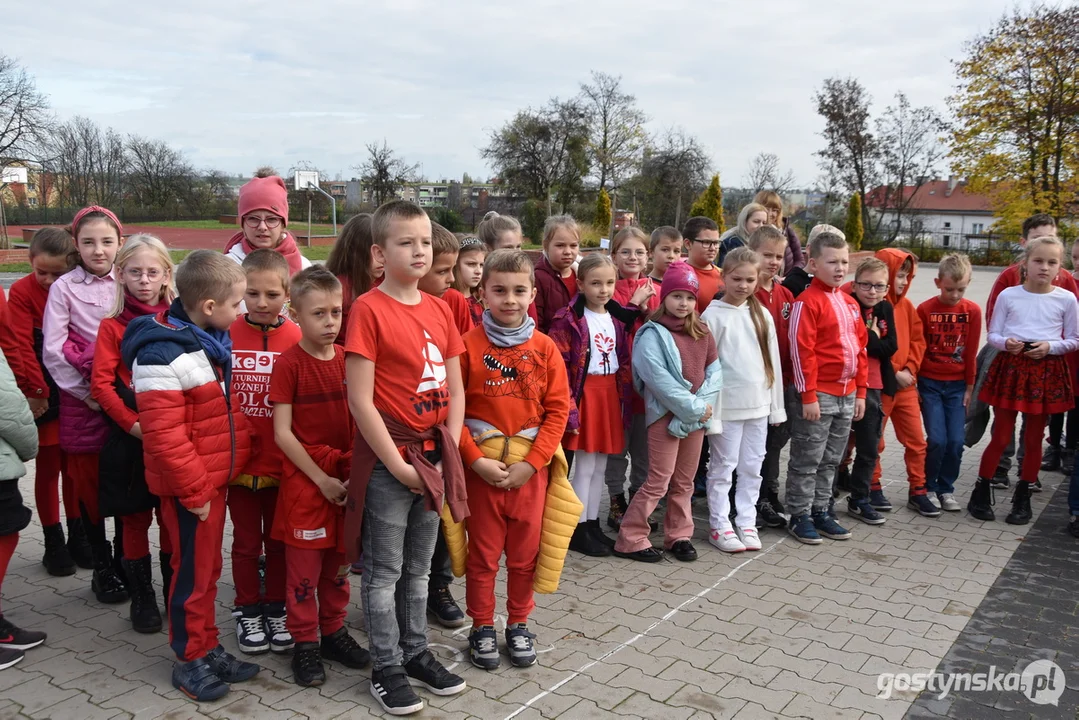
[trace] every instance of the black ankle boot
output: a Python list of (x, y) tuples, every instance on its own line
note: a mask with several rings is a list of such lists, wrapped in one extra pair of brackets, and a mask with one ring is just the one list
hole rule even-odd
[(94, 562), (94, 569), (91, 587), (98, 601), (107, 604), (114, 604), (127, 601), (129, 597), (126, 586), (114, 570), (111, 544), (107, 541), (92, 546)]
[(131, 602), (130, 611), (130, 617), (133, 629), (140, 633), (157, 633), (162, 627), (162, 618), (156, 602), (156, 595), (153, 587), (151, 565), (150, 554), (135, 560), (124, 560)]
[(1030, 501), (1030, 496), (1031, 492), (1030, 483), (1021, 480), (1017, 482), (1012, 501), (1012, 510), (1006, 518), (1004, 522), (1014, 525), (1024, 525), (1029, 523), (1032, 517), (1032, 511)]
[(1061, 447), (1050, 443), (1043, 454), (1043, 459), (1040, 468), (1043, 471), (1058, 471), (1061, 467)]
[(76, 566), (65, 542), (63, 527), (59, 522), (54, 525), (44, 527), (44, 556), (42, 562), (49, 574), (53, 576), (70, 576), (76, 572)]
[(979, 477), (977, 481), (968, 504), (968, 510), (973, 517), (979, 520), (986, 521), (995, 521), (995, 514), (993, 510), (994, 501), (992, 483), (991, 479)]
[(66, 545), (69, 553), (76, 565), (83, 569), (93, 569), (94, 565), (92, 552), (83, 522), (81, 518), (69, 518), (67, 522), (68, 534)]
[(173, 573), (171, 566), (172, 553), (159, 552), (159, 560), (162, 579), (162, 591), (166, 616), (169, 611), (169, 603), (171, 584)]
[(606, 535), (603, 531), (598, 520), (594, 520), (588, 521), (588, 524), (594, 537), (600, 542), (607, 547), (613, 549), (615, 544), (615, 540)]
[(581, 522), (577, 526), (574, 532), (569, 545), (569, 549), (573, 550), (592, 557), (603, 557), (611, 555), (611, 549), (605, 544), (595, 537), (588, 522)]

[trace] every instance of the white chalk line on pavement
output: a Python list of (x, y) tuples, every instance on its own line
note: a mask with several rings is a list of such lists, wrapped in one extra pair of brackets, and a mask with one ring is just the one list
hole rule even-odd
[(597, 665), (602, 663), (624, 649), (633, 645), (640, 639), (649, 635), (655, 629), (675, 616), (687, 605), (706, 596), (723, 583), (731, 578), (743, 568), (771, 552), (775, 548), (788, 538), (784, 537), (762, 550), (754, 553), (751, 557), (734, 568), (712, 585), (687, 599), (654, 622), (644, 631), (635, 635), (598, 658), (587, 663), (557, 683), (528, 700), (512, 713), (506, 716), (505, 720), (511, 720), (534, 704), (562, 687)]

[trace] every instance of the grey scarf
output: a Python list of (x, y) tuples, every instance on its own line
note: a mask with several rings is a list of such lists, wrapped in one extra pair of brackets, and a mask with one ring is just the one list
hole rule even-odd
[(497, 347), (515, 347), (528, 341), (533, 335), (535, 328), (535, 321), (530, 317), (526, 315), (524, 322), (518, 328), (506, 328), (498, 324), (494, 319), (489, 309), (486, 309), (482, 316), (483, 327), (490, 342)]

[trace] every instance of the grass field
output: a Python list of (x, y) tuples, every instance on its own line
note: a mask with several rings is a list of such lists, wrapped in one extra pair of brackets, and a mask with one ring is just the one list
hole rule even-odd
[[(302, 254), (313, 261), (323, 262), (327, 259), (333, 246), (314, 246), (316, 247), (305, 248), (301, 247)], [(32, 269), (29, 263), (11, 263), (9, 264), (0, 264), (0, 272), (9, 273), (19, 273), (26, 274), (30, 273)], [(170, 250), (170, 254), (175, 263), (181, 262), (192, 250)]]

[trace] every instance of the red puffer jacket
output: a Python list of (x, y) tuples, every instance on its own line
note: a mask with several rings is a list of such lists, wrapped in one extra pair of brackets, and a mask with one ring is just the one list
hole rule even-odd
[(160, 497), (176, 497), (188, 509), (200, 508), (238, 474), (250, 456), (251, 440), (247, 422), (235, 393), (229, 393), (231, 369), (231, 345), (226, 334), (215, 342), (207, 342), (207, 333), (203, 330), (201, 338), (192, 327), (182, 322), (188, 317), (177, 299), (166, 313), (138, 318), (129, 324), (122, 343), (123, 360), (131, 369), (143, 436), (147, 483), (152, 493)]

